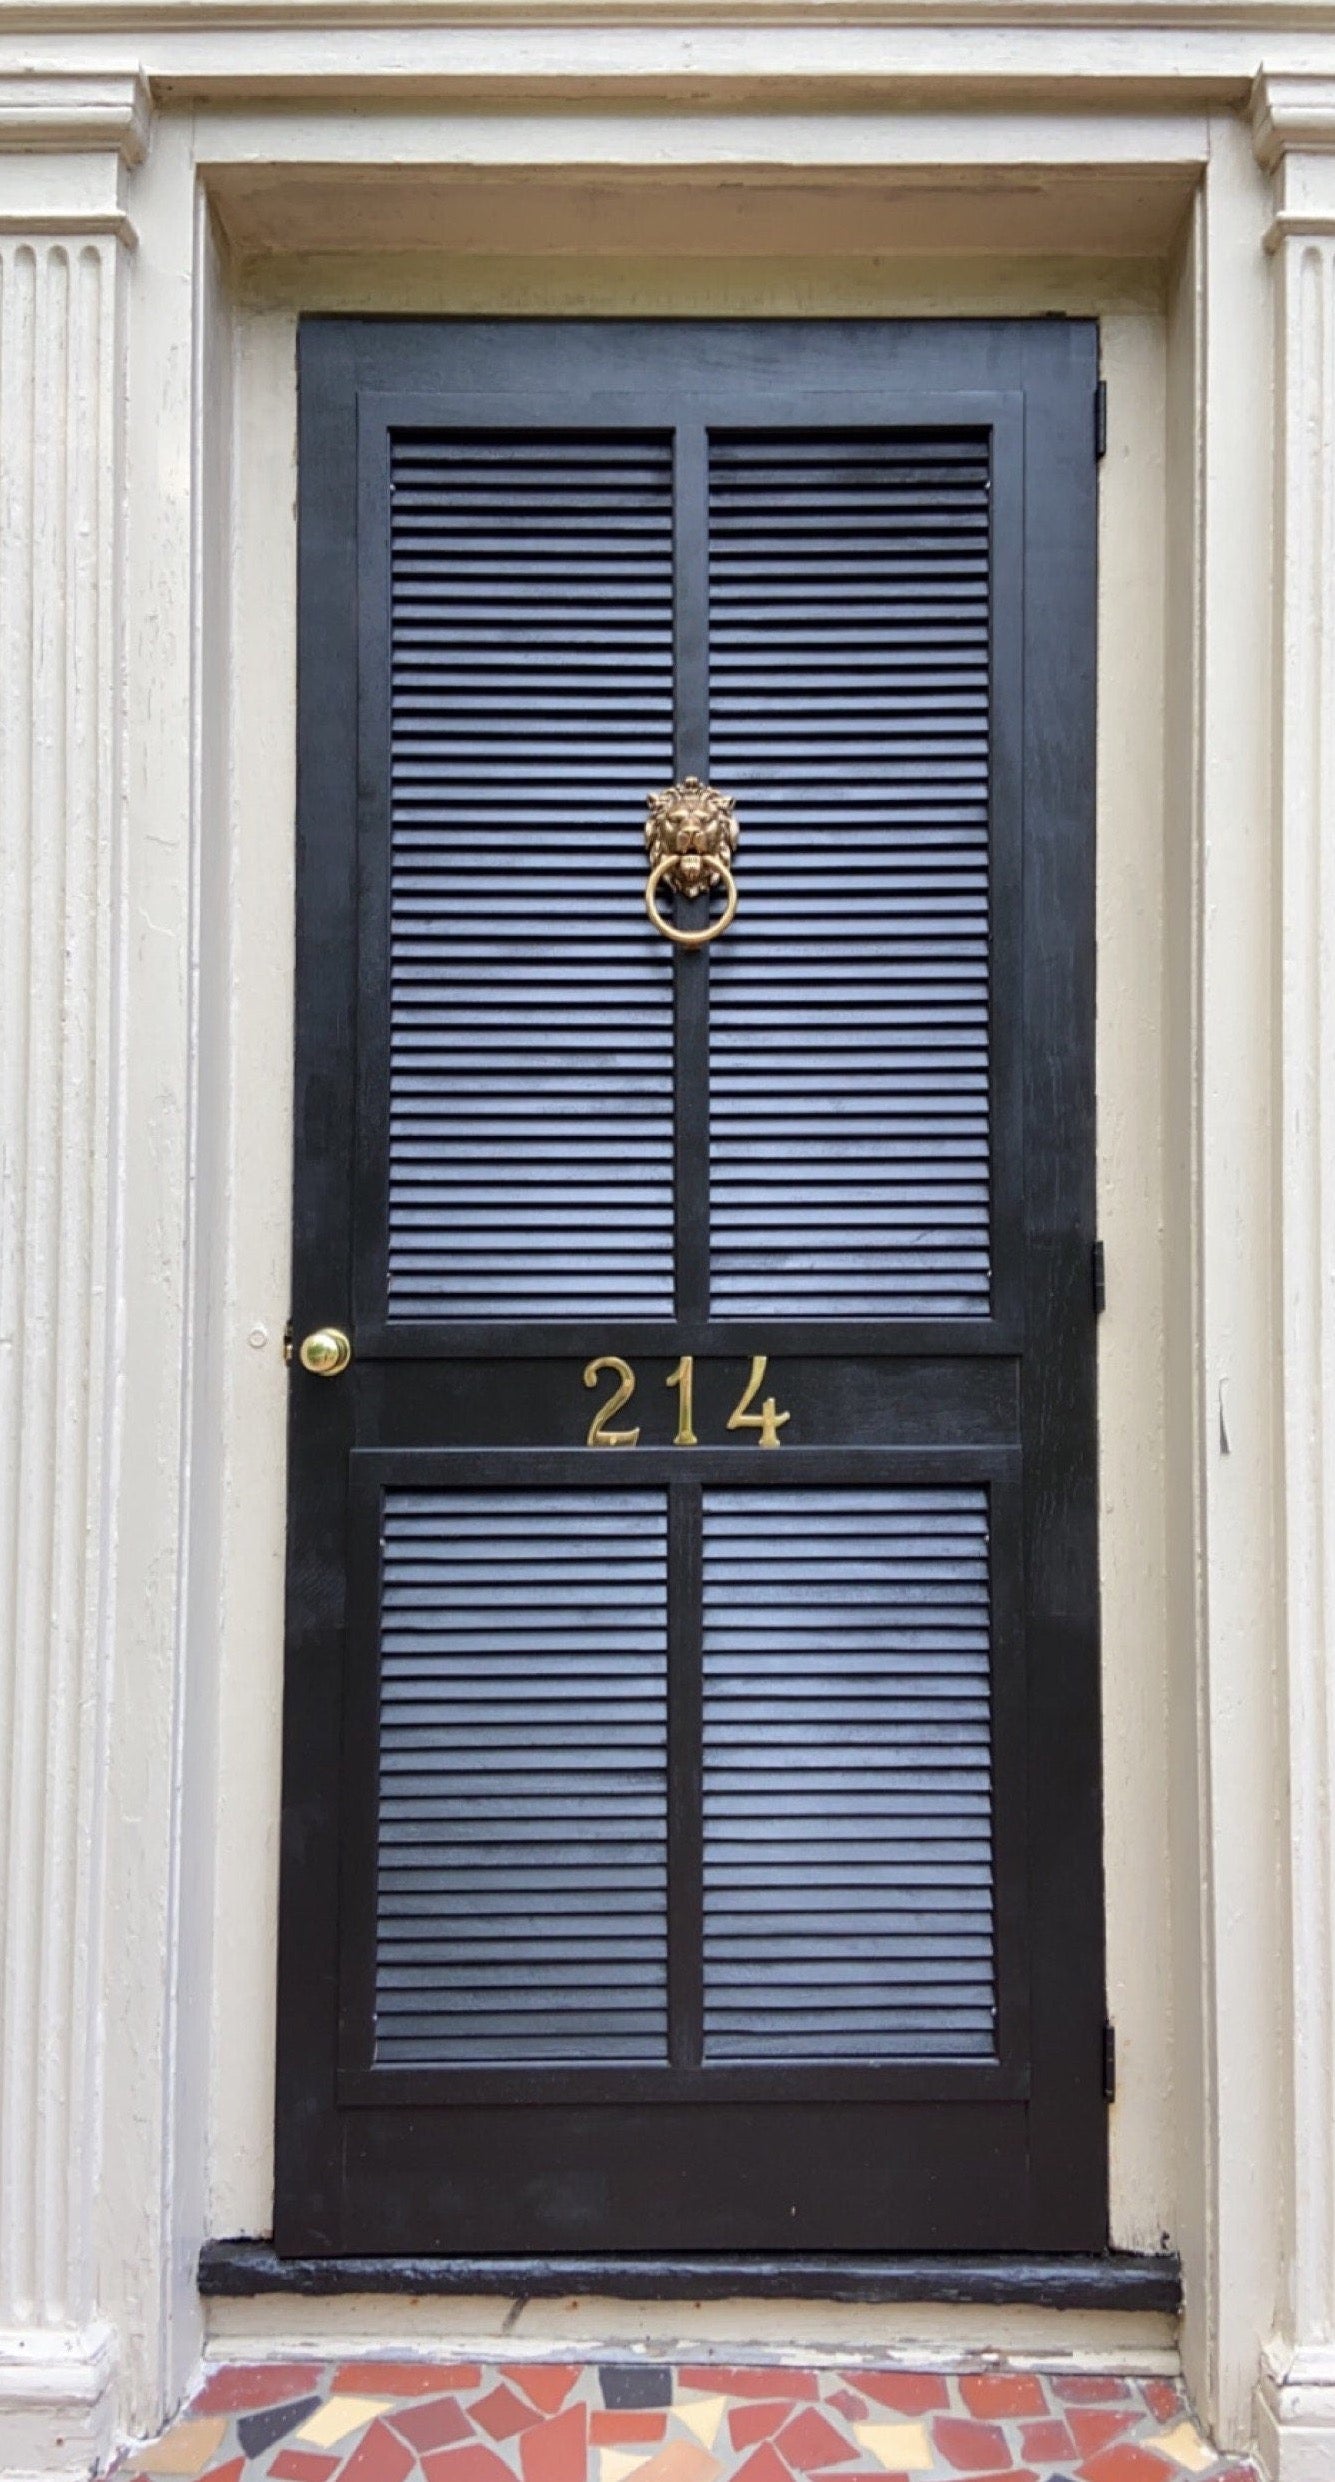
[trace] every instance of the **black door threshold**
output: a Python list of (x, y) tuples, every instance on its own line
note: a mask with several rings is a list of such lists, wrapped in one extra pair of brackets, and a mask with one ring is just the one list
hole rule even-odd
[(328, 2297), (353, 2293), (471, 2295), (539, 2298), (575, 2294), (659, 2300), (740, 2298), (817, 2299), (867, 2303), (933, 2302), (1179, 2313), (1181, 2306), (1181, 2271), (1178, 2257), (1111, 2252), (1098, 2256), (738, 2254), (523, 2257), (279, 2257), (269, 2242), (240, 2239), (208, 2241), (200, 2252), (199, 2289), (205, 2296), (237, 2298), (276, 2293)]

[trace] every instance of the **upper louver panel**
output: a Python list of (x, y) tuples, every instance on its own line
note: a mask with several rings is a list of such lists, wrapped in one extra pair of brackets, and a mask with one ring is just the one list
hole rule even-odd
[(989, 773), (990, 519), (989, 441), (983, 432), (716, 436), (711, 446), (709, 488), (711, 773), (735, 795), (744, 824), (745, 898), (734, 929), (716, 951), (711, 980), (711, 1298), (717, 1313), (889, 1318), (987, 1316), (990, 1303)]
[(648, 789), (669, 780), (673, 755), (672, 451), (667, 437), (401, 433), (391, 447), (391, 789), (389, 1314), (400, 1321), (671, 1313), (673, 1294), (672, 960), (639, 906), (635, 852)]

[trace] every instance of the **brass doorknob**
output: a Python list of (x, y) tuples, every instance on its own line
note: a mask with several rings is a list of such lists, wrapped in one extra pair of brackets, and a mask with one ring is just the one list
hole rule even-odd
[(303, 1340), (299, 1349), (299, 1362), (308, 1373), (330, 1379), (341, 1374), (349, 1365), (353, 1357), (350, 1337), (336, 1326), (315, 1330)]

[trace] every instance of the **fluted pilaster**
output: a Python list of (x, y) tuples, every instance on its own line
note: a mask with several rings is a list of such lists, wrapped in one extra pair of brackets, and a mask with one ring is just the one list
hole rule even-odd
[(1287, 2482), (1335, 2471), (1335, 84), (1301, 77), (1262, 80), (1253, 107), (1258, 154), (1275, 179), (1275, 217), (1268, 240), (1276, 265), (1277, 649), (1276, 753), (1281, 927), (1281, 1160), (1286, 1754), (1288, 1775), (1290, 2080), (1287, 2281), (1283, 2333), (1264, 2388), (1263, 2441), (1273, 2472)]
[(22, 158), (17, 206), (6, 186), (9, 95), (0, 92), (0, 2245), (0, 2467), (12, 2471), (87, 2464), (105, 2437), (112, 2342), (99, 2323), (91, 2214), (99, 2168), (99, 1961), (115, 1422), (117, 979), (119, 928), (121, 625), (120, 521), (126, 231), (121, 191), (137, 97), (127, 91), (91, 99), (116, 124), (103, 166), (93, 133), (64, 188), (59, 155), (46, 158), (43, 212), (35, 212), (31, 154)]

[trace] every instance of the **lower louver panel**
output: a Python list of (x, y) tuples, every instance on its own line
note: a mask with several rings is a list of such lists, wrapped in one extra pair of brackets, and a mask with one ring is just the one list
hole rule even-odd
[(382, 1647), (376, 1972), (376, 2060), (383, 2065), (662, 2061), (667, 2026), (666, 1494), (655, 1492), (512, 1491), (387, 1491), (383, 1507), (381, 1562)]
[(977, 1485), (949, 1489), (707, 1491), (704, 1506), (704, 1704), (705, 2060), (895, 2059), (991, 2056), (994, 2046), (995, 1972), (991, 1784), (988, 1492)]

